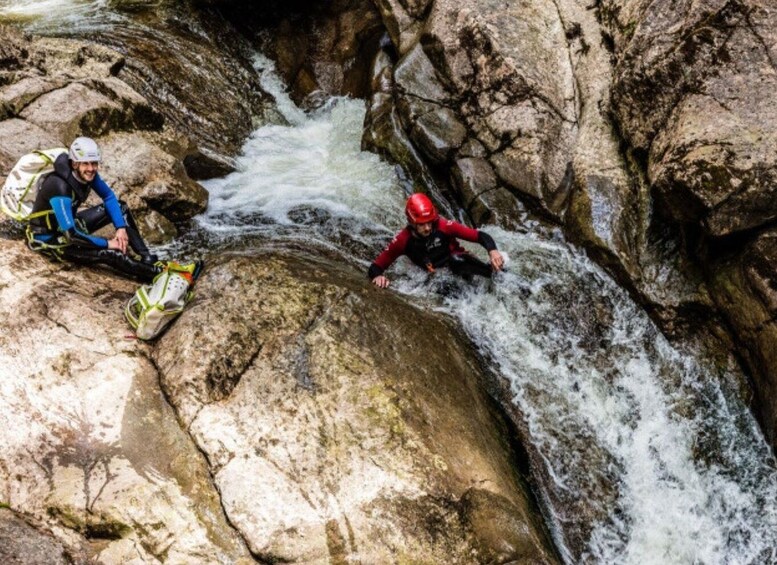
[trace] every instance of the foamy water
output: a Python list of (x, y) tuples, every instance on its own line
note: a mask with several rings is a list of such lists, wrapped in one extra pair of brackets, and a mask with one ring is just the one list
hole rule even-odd
[(60, 35), (65, 35), (104, 28), (123, 19), (120, 14), (111, 8), (109, 0), (0, 0), (0, 22), (18, 22), (23, 24), (27, 30), (37, 33)]
[[(777, 478), (773, 457), (749, 411), (727, 386), (727, 369), (713, 369), (672, 347), (639, 308), (595, 265), (561, 242), (488, 228), (510, 260), (509, 271), (492, 283), (481, 282), (442, 299), (435, 291), (436, 283), (401, 259), (390, 271), (394, 289), (420, 305), (440, 309), (456, 317), (500, 377), (508, 381), (549, 479), (542, 493), (552, 519), (554, 535), (567, 561), (599, 563), (777, 563)], [(216, 238), (243, 237), (250, 232), (265, 239), (290, 238), (339, 250), (343, 257), (363, 269), (402, 224), (404, 195), (390, 166), (359, 150), (364, 108), (361, 101), (339, 99), (306, 116), (288, 100), (268, 61), (258, 58), (268, 89), (275, 94), (291, 125), (260, 127), (245, 144), (239, 172), (205, 184), (211, 194), (209, 210), (197, 222)], [(603, 518), (592, 524), (575, 525), (565, 512), (569, 505), (589, 509)], [(566, 547), (568, 539), (587, 531), (582, 554), (574, 556)]]

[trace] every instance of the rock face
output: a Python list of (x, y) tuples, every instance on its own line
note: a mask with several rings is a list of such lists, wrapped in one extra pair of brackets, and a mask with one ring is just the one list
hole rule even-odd
[(164, 375), (162, 383), (181, 420), (208, 459), (227, 514), (257, 557), (270, 562), (515, 562), (550, 563), (556, 561), (515, 465), (504, 422), (479, 381), (476, 361), (443, 320), (410, 307), (388, 293), (380, 293), (350, 271), (320, 259), (262, 255), (254, 257), (225, 257), (198, 281), (199, 299), (162, 339), (153, 359)]
[(161, 242), (177, 234), (173, 222), (185, 220), (203, 211), (207, 204), (207, 192), (190, 178), (183, 163), (195, 152), (192, 140), (165, 125), (165, 118), (146, 99), (114, 74), (124, 66), (125, 57), (107, 48), (74, 40), (45, 38), (30, 40), (6, 29), (6, 45), (15, 45), (19, 69), (6, 71), (0, 91), (0, 102), (5, 111), (4, 119), (0, 122), (0, 164), (4, 176), (21, 155), (36, 149), (67, 146), (78, 135), (93, 136), (101, 145), (105, 156), (101, 173), (118, 195), (129, 203), (145, 236), (152, 242)]
[(773, 228), (764, 231), (745, 246), (743, 250), (725, 254), (710, 264), (709, 274), (712, 293), (720, 307), (724, 311), (743, 345), (741, 350), (753, 372), (757, 401), (755, 408), (767, 436), (774, 446), (777, 442), (777, 413), (774, 409), (777, 404), (777, 377), (774, 370), (777, 364), (777, 286), (775, 282), (777, 267), (777, 231)]
[(668, 211), (677, 221), (695, 223), (711, 236), (718, 237), (760, 226), (774, 220), (777, 215), (777, 191), (774, 187), (777, 162), (773, 149), (777, 144), (775, 99), (777, 47), (776, 16), (771, 3), (758, 1), (726, 2), (714, 1), (672, 3), (672, 10), (682, 10), (683, 19), (666, 18), (667, 2), (638, 3), (603, 2), (603, 8), (614, 31), (617, 61), (613, 100), (624, 134), (633, 147), (646, 153), (649, 180)]
[(757, 384), (765, 428), (775, 442), (772, 398), (776, 398), (769, 356), (777, 345), (765, 331), (753, 342), (752, 308), (765, 321), (774, 305), (742, 277), (732, 277), (727, 266), (719, 273), (705, 265), (726, 265), (744, 274), (754, 261), (767, 287), (777, 281), (777, 264), (762, 252), (777, 214), (775, 188), (777, 13), (764, 1), (661, 2), (606, 0), (588, 7), (564, 0), (552, 3), (528, 0), (513, 5), (483, 0), (419, 2), (376, 1), (393, 44), (376, 57), (363, 145), (398, 163), (411, 175), (407, 186), (453, 202), (474, 224), (497, 223), (509, 228), (522, 224), (528, 210), (562, 227), (570, 239), (581, 244), (645, 305), (668, 334), (681, 338), (698, 333), (724, 351), (739, 342)]
[[(289, 87), (291, 98), (301, 104), (314, 105), (333, 95), (345, 95), (364, 99), (369, 93), (369, 65), (376, 51), (383, 29), (379, 14), (370, 0), (342, 0), (337, 2), (321, 4), (313, 2), (308, 6), (300, 7), (297, 13), (292, 5), (265, 23), (259, 41), (262, 51), (276, 61), (276, 69)], [(237, 23), (245, 17), (246, 7), (242, 5), (231, 19)], [(251, 10), (255, 18), (262, 19), (269, 18), (264, 10)]]
[(616, 63), (613, 103), (624, 136), (645, 162), (647, 177), (661, 212), (685, 230), (697, 244), (697, 260), (709, 263), (706, 273), (712, 299), (732, 327), (755, 380), (757, 404), (764, 428), (773, 445), (777, 440), (775, 412), (777, 381), (773, 378), (777, 340), (773, 327), (774, 299), (772, 290), (777, 283), (777, 259), (770, 250), (777, 207), (775, 176), (777, 172), (777, 113), (775, 109), (777, 78), (777, 15), (772, 4), (761, 1), (673, 3), (671, 10), (683, 13), (683, 18), (667, 18), (668, 2), (603, 2), (602, 12), (612, 33)]
[(187, 159), (188, 172), (196, 178), (222, 176), (232, 169), (231, 157), (239, 151), (243, 142), (272, 103), (270, 97), (262, 91), (251, 62), (252, 54), (248, 42), (225, 22), (218, 11), (194, 9), (191, 2), (176, 2), (164, 0), (153, 2), (118, 2), (117, 8), (126, 12), (126, 16), (118, 24), (108, 26), (107, 31), (90, 34), (90, 38), (125, 53), (122, 78), (164, 114), (169, 125), (192, 140), (197, 147)]
[(0, 543), (0, 562), (54, 563), (69, 556), (72, 561), (116, 563), (138, 558), (142, 563), (173, 562), (248, 563), (250, 555), (242, 541), (226, 523), (205, 460), (180, 426), (158, 387), (158, 373), (148, 356), (148, 347), (125, 338), (128, 330), (120, 312), (136, 286), (99, 270), (71, 269), (34, 254), (19, 242), (0, 240), (2, 263), (0, 286), (1, 331), (0, 336), (0, 401), (4, 405), (0, 421), (0, 502), (19, 514), (12, 516), (5, 510), (0, 518), (0, 539), (11, 535), (15, 543)]
[(58, 562), (171, 562), (248, 563), (254, 560), (309, 562), (403, 562), (557, 562), (531, 498), (516, 468), (507, 425), (483, 387), (476, 360), (444, 321), (377, 292), (351, 272), (321, 260), (261, 256), (224, 258), (199, 280), (198, 299), (155, 347), (129, 340), (121, 309), (135, 286), (99, 270), (71, 268), (45, 260), (18, 243), (2, 240), (0, 378), (0, 505), (0, 537), (14, 540), (0, 545), (3, 563)]
[(37, 528), (24, 519), (8, 509), (0, 508), (0, 551), (0, 556), (6, 565), (23, 565), (29, 563), (49, 563), (53, 565), (66, 565), (75, 561), (81, 557), (70, 554), (59, 541), (50, 534)]

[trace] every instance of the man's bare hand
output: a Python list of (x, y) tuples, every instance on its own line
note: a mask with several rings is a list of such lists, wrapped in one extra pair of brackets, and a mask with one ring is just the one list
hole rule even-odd
[(386, 288), (390, 285), (390, 280), (386, 277), (382, 275), (380, 275), (372, 279), (372, 283), (378, 287), (381, 288)]
[(499, 271), (503, 269), (504, 263), (504, 258), (498, 250), (491, 250), (489, 254), (490, 263), (493, 271)]
[(116, 230), (114, 238), (118, 244), (118, 248), (122, 253), (127, 254), (128, 236), (125, 228), (120, 228)]

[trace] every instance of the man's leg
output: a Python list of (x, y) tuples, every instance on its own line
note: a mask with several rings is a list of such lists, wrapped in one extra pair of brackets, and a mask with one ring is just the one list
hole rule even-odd
[(62, 249), (62, 257), (75, 263), (91, 266), (97, 264), (106, 265), (124, 274), (143, 282), (150, 282), (161, 271), (162, 267), (137, 261), (117, 250), (82, 247), (75, 245), (68, 245)]
[[(124, 201), (119, 201), (122, 213), (127, 223), (126, 229), (130, 247), (140, 256), (143, 263), (153, 264), (158, 260), (156, 255), (151, 254), (141, 235), (133, 216), (129, 208)], [(90, 234), (111, 223), (110, 218), (103, 204), (90, 208), (82, 211), (77, 214), (77, 219), (83, 222), (86, 229)]]
[(468, 280), (474, 275), (490, 278), (492, 275), (492, 270), (490, 265), (467, 253), (452, 255), (447, 265), (453, 273)]

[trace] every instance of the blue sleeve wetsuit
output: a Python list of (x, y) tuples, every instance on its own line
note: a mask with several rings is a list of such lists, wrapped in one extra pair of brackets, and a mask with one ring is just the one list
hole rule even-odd
[[(112, 190), (98, 174), (91, 183), (79, 182), (73, 174), (66, 154), (62, 154), (55, 160), (55, 171), (44, 180), (37, 195), (32, 212), (46, 211), (50, 213), (31, 220), (30, 225), (34, 240), (43, 244), (40, 250), (45, 252), (55, 247), (59, 255), (67, 259), (84, 264), (105, 264), (133, 277), (149, 282), (162, 269), (150, 261), (137, 261), (120, 251), (108, 248), (108, 240), (90, 234), (111, 222), (117, 228), (126, 228), (131, 248), (143, 258), (151, 256), (126, 205), (118, 199)], [(78, 213), (78, 208), (86, 201), (93, 188), (104, 203)]]
[[(63, 233), (69, 243), (85, 244), (104, 249), (108, 248), (108, 242), (103, 238), (91, 235), (83, 231), (75, 220), (74, 211), (77, 207), (74, 203), (72, 197), (68, 195), (53, 196), (48, 200), (59, 227), (59, 231)], [(128, 227), (116, 195), (98, 174), (93, 182), (94, 189), (103, 201), (103, 205), (116, 229)]]

